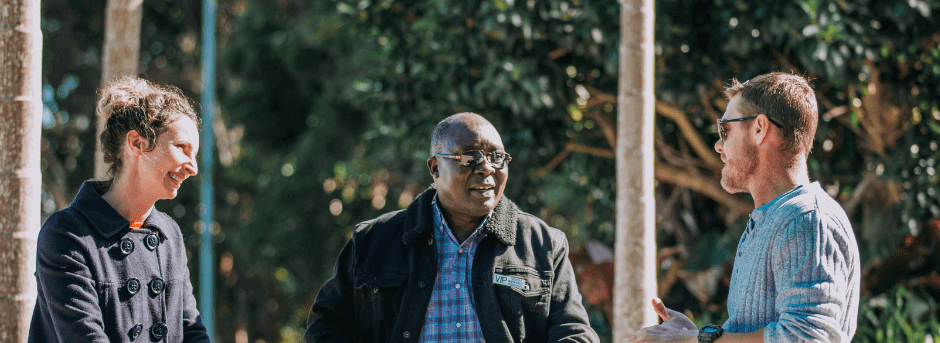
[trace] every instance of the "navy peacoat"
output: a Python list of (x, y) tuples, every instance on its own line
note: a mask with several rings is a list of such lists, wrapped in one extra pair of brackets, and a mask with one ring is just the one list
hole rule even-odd
[(29, 342), (210, 342), (205, 327), (201, 322), (193, 293), (182, 235), (178, 226), (167, 214), (154, 210), (140, 229), (131, 229), (128, 220), (119, 214), (101, 196), (111, 184), (107, 182), (85, 181), (70, 207), (52, 214), (44, 224), (38, 237), (36, 274), (38, 289), (38, 296), (29, 332)]

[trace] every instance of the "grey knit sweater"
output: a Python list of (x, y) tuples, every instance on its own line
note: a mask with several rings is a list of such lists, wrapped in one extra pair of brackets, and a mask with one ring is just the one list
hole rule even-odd
[(729, 319), (722, 327), (727, 332), (750, 332), (765, 328), (764, 337), (765, 342), (849, 342), (856, 332), (860, 281), (860, 266), (858, 246), (850, 223), (842, 207), (814, 182), (794, 189), (751, 213), (748, 228), (740, 239), (735, 260), (728, 300)]

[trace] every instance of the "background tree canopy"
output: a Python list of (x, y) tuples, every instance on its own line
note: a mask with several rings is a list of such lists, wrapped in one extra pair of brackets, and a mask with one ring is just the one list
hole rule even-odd
[[(480, 112), (496, 125), (513, 160), (506, 194), (523, 208), (566, 232), (572, 246), (572, 259), (584, 274), (580, 281), (596, 329), (609, 339), (609, 289), (589, 247), (613, 246), (615, 202), (614, 160), (620, 7), (616, 0), (400, 0), (347, 0), (299, 1), (224, 0), (219, 2), (218, 77), (218, 174), (216, 178), (217, 225), (213, 226), (218, 252), (216, 327), (222, 341), (255, 342), (300, 341), (309, 307), (356, 223), (405, 206), (431, 183), (425, 164), (431, 130), (444, 116), (463, 111)], [(656, 3), (656, 164), (660, 294), (672, 308), (690, 308), (697, 321), (721, 321), (733, 252), (753, 203), (745, 196), (731, 196), (717, 186), (722, 164), (711, 146), (717, 139), (714, 124), (727, 105), (721, 89), (733, 78), (743, 80), (771, 71), (787, 71), (813, 77), (822, 116), (809, 166), (811, 177), (842, 203), (853, 222), (864, 259), (863, 304), (857, 341), (916, 339), (938, 332), (936, 299), (940, 298), (940, 227), (931, 219), (940, 218), (940, 194), (936, 191), (940, 108), (940, 26), (935, 18), (940, 3), (914, 0), (861, 1), (813, 0), (769, 2), (661, 0)], [(68, 205), (81, 183), (92, 175), (95, 90), (100, 86), (104, 0), (43, 0), (43, 211), (47, 215)], [(200, 1), (144, 1), (140, 73), (154, 82), (177, 85), (196, 100), (200, 91)], [(174, 199), (156, 204), (180, 223), (192, 254), (198, 253), (198, 176)]]

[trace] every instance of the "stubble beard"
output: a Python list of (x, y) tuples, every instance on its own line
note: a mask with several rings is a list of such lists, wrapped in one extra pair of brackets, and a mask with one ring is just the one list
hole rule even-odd
[(721, 187), (730, 193), (749, 193), (748, 189), (746, 188), (747, 182), (751, 177), (756, 169), (757, 165), (757, 150), (755, 146), (751, 145), (746, 145), (742, 153), (734, 155), (735, 157), (728, 157), (727, 162), (722, 170)]

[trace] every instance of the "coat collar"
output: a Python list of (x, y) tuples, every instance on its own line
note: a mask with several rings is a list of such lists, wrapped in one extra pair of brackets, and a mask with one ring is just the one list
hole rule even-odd
[[(405, 212), (404, 225), (404, 232), (402, 238), (403, 244), (410, 245), (416, 239), (424, 233), (433, 231), (433, 213), (432, 202), (437, 192), (433, 185), (410, 204)], [(514, 246), (516, 239), (516, 218), (519, 211), (518, 207), (507, 198), (503, 196), (490, 215), (489, 219), (484, 223), (483, 228), (488, 234), (496, 237), (499, 241), (508, 246)]]
[[(105, 237), (111, 237), (123, 230), (129, 228), (130, 222), (116, 211), (111, 205), (101, 197), (111, 187), (111, 181), (85, 181), (70, 206), (87, 218), (91, 226), (101, 235)], [(170, 227), (172, 220), (164, 213), (152, 208), (150, 215), (142, 227), (150, 227), (158, 230), (162, 235), (166, 237), (165, 229)]]

